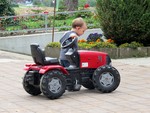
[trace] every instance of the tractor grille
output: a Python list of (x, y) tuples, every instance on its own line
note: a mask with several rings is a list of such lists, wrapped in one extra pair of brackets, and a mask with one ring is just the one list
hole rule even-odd
[(109, 65), (113, 65), (111, 63), (111, 59), (109, 55), (107, 55), (106, 58), (106, 64)]

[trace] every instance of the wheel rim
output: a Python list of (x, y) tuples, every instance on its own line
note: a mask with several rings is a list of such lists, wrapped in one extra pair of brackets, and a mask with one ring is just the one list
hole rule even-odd
[(51, 78), (48, 84), (48, 88), (52, 93), (56, 93), (60, 92), (62, 87), (62, 83), (60, 79), (56, 77), (52, 78)]
[(104, 72), (106, 73), (102, 73), (101, 76), (100, 78), (99, 76), (99, 80), (100, 84), (104, 86), (105, 87), (109, 87), (113, 84), (114, 80), (114, 76), (110, 73), (108, 72)]

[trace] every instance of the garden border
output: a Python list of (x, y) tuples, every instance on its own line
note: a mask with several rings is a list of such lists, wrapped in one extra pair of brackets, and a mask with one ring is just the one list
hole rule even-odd
[[(8, 51), (13, 52), (24, 54), (31, 55), (30, 44), (33, 43), (37, 43), (39, 44), (41, 48), (45, 48), (45, 47), (48, 43), (52, 42), (52, 33), (42, 33), (40, 34), (36, 34), (24, 35), (12, 36), (4, 37), (0, 37), (0, 50)], [(92, 33), (102, 33), (102, 31), (99, 27), (99, 29), (87, 29), (83, 35), (82, 36), (81, 35), (79, 39), (86, 39), (87, 36)], [(66, 31), (61, 31), (63, 32), (55, 32), (54, 35), (54, 42), (59, 42), (60, 39)]]
[[(124, 58), (139, 57), (150, 57), (150, 47), (140, 47), (136, 48), (135, 49), (133, 48), (104, 48), (94, 49), (96, 48), (88, 49), (83, 49), (86, 50), (99, 51), (108, 53), (109, 54), (111, 58), (115, 59)], [(45, 47), (45, 55), (51, 57), (55, 57), (59, 58), (59, 56), (60, 48)]]

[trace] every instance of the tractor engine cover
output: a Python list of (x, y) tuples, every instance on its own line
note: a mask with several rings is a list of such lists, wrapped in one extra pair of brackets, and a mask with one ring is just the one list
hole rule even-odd
[(106, 60), (108, 54), (103, 52), (95, 51), (81, 50), (79, 50), (78, 53), (79, 53), (80, 61), (80, 68), (96, 68), (100, 66), (106, 65), (107, 63), (106, 64), (107, 60), (106, 62), (107, 58)]

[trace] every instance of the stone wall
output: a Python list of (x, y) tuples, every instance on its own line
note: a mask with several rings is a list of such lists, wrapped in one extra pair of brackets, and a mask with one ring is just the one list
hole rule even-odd
[[(150, 57), (150, 47), (139, 47), (135, 49), (131, 48), (105, 48), (95, 49), (91, 49), (89, 50), (96, 51), (105, 52), (109, 54), (110, 57), (114, 59), (120, 58), (124, 58), (139, 57)], [(46, 56), (52, 57), (56, 57), (59, 58), (59, 56), (60, 48), (55, 48), (47, 47), (46, 46), (45, 51)]]
[[(43, 33), (39, 34), (25, 35), (17, 36), (1, 37), (0, 38), (0, 50), (11, 51), (9, 52), (14, 52), (18, 53), (31, 55), (30, 48), (30, 44), (33, 43), (37, 43), (39, 44), (41, 48), (45, 48), (46, 45), (50, 42), (52, 42), (52, 33)], [(86, 39), (89, 34), (92, 33), (102, 33), (101, 29), (89, 29), (85, 31), (84, 35), (80, 36), (79, 40), (80, 39)], [(60, 38), (63, 36), (64, 32), (55, 32), (54, 37), (54, 42), (59, 42)]]

